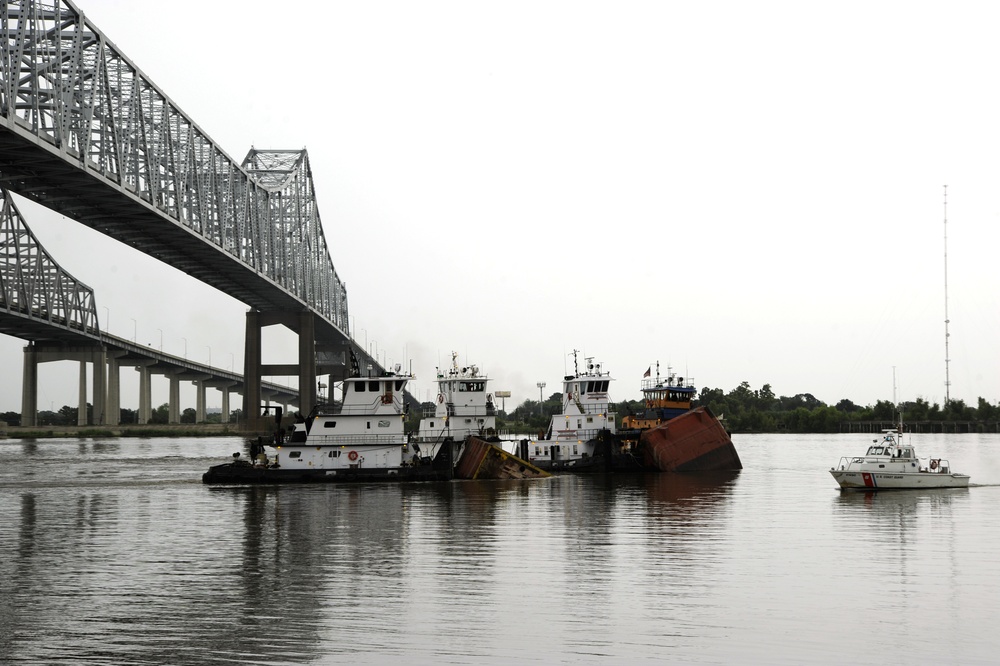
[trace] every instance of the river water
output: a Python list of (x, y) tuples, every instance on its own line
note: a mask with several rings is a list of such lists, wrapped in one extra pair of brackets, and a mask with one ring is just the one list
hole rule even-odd
[(860, 454), (873, 435), (734, 437), (745, 468), (739, 473), (709, 476), (573, 477), (511, 482), (458, 482), (438, 484), (216, 488), (200, 484), (201, 472), (243, 446), (239, 438), (177, 439), (0, 440), (0, 664), (553, 664), (604, 663), (777, 664), (996, 663), (1000, 649), (1000, 435), (912, 435), (919, 455), (949, 458), (954, 469), (972, 474), (973, 488), (958, 490), (841, 493), (827, 471), (843, 455)]

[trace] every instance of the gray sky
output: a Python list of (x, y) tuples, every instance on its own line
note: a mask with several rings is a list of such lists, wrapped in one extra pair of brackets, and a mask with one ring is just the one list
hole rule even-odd
[[(273, 3), (151, 2), (80, 0), (79, 8), (237, 162), (251, 148), (308, 148), (332, 261), (347, 285), (355, 336), (392, 362), (412, 363), (421, 400), (428, 397), (435, 366), (447, 363), (452, 349), (493, 376), (492, 389), (513, 391), (510, 405), (558, 390), (575, 348), (605, 365), (615, 379), (613, 399), (638, 398), (641, 374), (658, 361), (705, 386), (730, 390), (742, 381), (786, 395), (809, 392), (831, 405), (846, 397), (862, 405), (893, 397), (893, 367), (899, 400), (944, 398), (943, 184), (948, 184), (948, 266), (952, 399), (1000, 401), (1000, 271), (996, 268), (1000, 220), (999, 6), (994, 3), (602, 2), (300, 2), (286, 9)], [(115, 333), (178, 354), (242, 371), (244, 305), (55, 214), (24, 204), (29, 224), (60, 264), (96, 290), (99, 317)], [(76, 403), (76, 366), (65, 363), (42, 366), (39, 409)], [(0, 336), (0, 358), (10, 370), (0, 392), (0, 411), (20, 410), (21, 341)], [(291, 336), (271, 334), (264, 357), (271, 362), (294, 359)], [(166, 402), (166, 381), (154, 389), (154, 402)], [(123, 370), (125, 389), (137, 381)]]

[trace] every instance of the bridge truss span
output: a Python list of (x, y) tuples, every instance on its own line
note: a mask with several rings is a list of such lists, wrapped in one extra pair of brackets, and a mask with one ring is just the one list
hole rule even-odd
[(319, 335), (343, 339), (348, 321), (346, 288), (336, 273), (322, 229), (306, 150), (276, 151), (253, 150), (238, 164), (222, 149), (67, 0), (3, 0), (0, 12), (0, 185), (165, 262), (259, 310), (310, 311), (319, 316)]
[(65, 271), (44, 248), (29, 228), (6, 190), (0, 186), (0, 333), (13, 334), (33, 340), (74, 340), (82, 336), (100, 340), (100, 334), (93, 290)]

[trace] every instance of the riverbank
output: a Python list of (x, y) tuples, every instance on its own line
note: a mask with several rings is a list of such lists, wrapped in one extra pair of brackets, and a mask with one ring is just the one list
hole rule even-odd
[(163, 437), (205, 437), (228, 436), (255, 436), (255, 433), (250, 433), (239, 428), (237, 424), (151, 424), (145, 425), (127, 424), (116, 426), (47, 426), (31, 427), (7, 426), (0, 429), (0, 437), (29, 439), (48, 438), (79, 438), (136, 437), (140, 438)]

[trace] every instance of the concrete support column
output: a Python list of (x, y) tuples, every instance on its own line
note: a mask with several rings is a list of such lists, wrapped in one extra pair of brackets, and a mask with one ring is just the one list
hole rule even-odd
[(206, 419), (206, 392), (205, 379), (200, 379), (196, 381), (196, 423), (205, 423)]
[(140, 373), (139, 390), (138, 423), (143, 424), (148, 424), (151, 418), (151, 373), (148, 365), (139, 365), (136, 369)]
[(261, 333), (260, 312), (251, 309), (247, 314), (245, 334), (244, 383), (243, 398), (243, 418), (248, 429), (257, 429), (261, 398), (260, 388), (261, 378)]
[(222, 396), (222, 405), (221, 409), (222, 413), (221, 418), (221, 423), (229, 423), (231, 410), (230, 409), (230, 391), (228, 387), (221, 387), (220, 389)]
[(21, 425), (33, 427), (37, 426), (37, 351), (33, 343), (24, 347), (23, 364), (21, 420)]
[(107, 380), (106, 376), (107, 354), (105, 347), (101, 347), (92, 353), (92, 396), (93, 412), (91, 425), (104, 425), (108, 424), (107, 403)]
[(169, 378), (168, 422), (170, 424), (180, 424), (180, 408), (179, 403), (180, 399), (179, 392), (179, 386), (180, 380), (178, 375), (170, 373)]
[(307, 414), (316, 405), (317, 383), (316, 354), (315, 317), (310, 311), (303, 311), (299, 316), (299, 356), (298, 360), (299, 368), (299, 401), (300, 411)]
[(121, 402), (120, 397), (120, 367), (117, 357), (113, 354), (108, 354), (107, 359), (107, 402), (105, 423), (108, 425), (120, 425)]
[(81, 360), (79, 364), (78, 409), (78, 426), (87, 426), (87, 364), (85, 360)]

